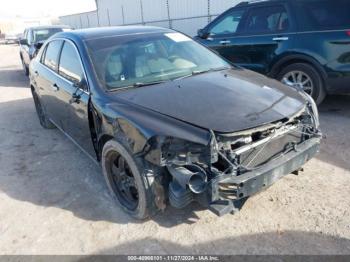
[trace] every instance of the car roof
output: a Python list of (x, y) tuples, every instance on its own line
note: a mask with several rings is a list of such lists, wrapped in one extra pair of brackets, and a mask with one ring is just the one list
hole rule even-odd
[(255, 4), (271, 3), (280, 2), (301, 2), (316, 1), (314, 0), (247, 0), (249, 1), (245, 1), (241, 2), (234, 7), (236, 7), (245, 6)]
[(44, 29), (59, 28), (71, 28), (70, 26), (64, 25), (48, 25), (44, 26), (45, 25), (41, 26), (34, 26), (26, 28), (26, 30), (37, 30)]
[(115, 26), (111, 27), (103, 27), (93, 28), (79, 29), (71, 31), (63, 32), (55, 34), (54, 38), (64, 37), (74, 39), (79, 38), (82, 40), (96, 39), (110, 36), (114, 36), (133, 35), (138, 34), (157, 33), (174, 32), (173, 30), (165, 28), (150, 26)]

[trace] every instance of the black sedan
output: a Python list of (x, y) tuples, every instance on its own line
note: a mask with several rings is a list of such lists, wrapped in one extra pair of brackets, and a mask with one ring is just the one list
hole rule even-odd
[(253, 72), (231, 65), (211, 51), (182, 34), (171, 30), (153, 27), (114, 27), (71, 31), (56, 34), (47, 41), (30, 65), (30, 80), (33, 97), (41, 125), (46, 128), (59, 128), (93, 159), (101, 165), (104, 177), (113, 195), (124, 210), (136, 218), (143, 219), (165, 208), (168, 204), (181, 209), (194, 200), (220, 215), (238, 210), (248, 197), (271, 185), (282, 176), (299, 171), (302, 165), (315, 155), (319, 148), (321, 134), (319, 130), (318, 112), (313, 99), (302, 91), (292, 88)]

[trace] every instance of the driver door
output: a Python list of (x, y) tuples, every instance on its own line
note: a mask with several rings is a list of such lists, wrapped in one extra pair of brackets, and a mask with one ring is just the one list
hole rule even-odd
[(243, 51), (246, 46), (239, 37), (241, 33), (244, 22), (246, 12), (246, 8), (235, 8), (227, 11), (220, 16), (211, 23), (206, 29), (206, 34), (208, 36), (204, 39), (199, 39), (201, 43), (216, 51), (216, 52), (229, 61), (236, 64), (244, 64), (250, 59), (245, 56)]
[(79, 53), (74, 43), (66, 40), (63, 45), (59, 61), (58, 71), (59, 79), (57, 83), (60, 101), (58, 101), (64, 105), (64, 110), (61, 118), (64, 131), (85, 151), (94, 157), (95, 152), (92, 141), (88, 116), (88, 108), (90, 96), (89, 90), (86, 77)]

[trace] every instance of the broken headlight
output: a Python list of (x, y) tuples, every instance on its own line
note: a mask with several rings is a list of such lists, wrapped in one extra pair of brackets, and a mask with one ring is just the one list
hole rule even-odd
[(179, 165), (188, 165), (194, 163), (199, 163), (206, 164), (210, 163), (211, 149), (209, 145), (207, 146), (175, 138), (169, 137), (171, 138), (167, 138), (162, 147), (162, 158), (165, 163), (170, 164), (168, 163)]
[(320, 125), (319, 119), (319, 115), (317, 106), (313, 98), (309, 95), (303, 91), (299, 93), (308, 101), (307, 106), (308, 106), (308, 110), (312, 118), (313, 123), (315, 128), (318, 129)]
[(211, 164), (211, 144), (205, 145), (192, 142), (177, 138), (171, 137), (154, 137), (149, 141), (146, 150), (146, 154), (145, 159), (154, 164), (162, 166), (171, 165), (176, 165), (181, 166), (188, 165), (196, 163), (205, 166)]

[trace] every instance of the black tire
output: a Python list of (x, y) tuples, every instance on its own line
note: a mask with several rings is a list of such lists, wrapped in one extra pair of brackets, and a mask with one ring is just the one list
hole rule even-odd
[[(110, 140), (103, 146), (101, 161), (103, 174), (109, 189), (113, 197), (125, 212), (134, 218), (142, 220), (151, 216), (158, 212), (159, 210), (155, 203), (155, 196), (153, 192), (152, 185), (154, 182), (154, 176), (144, 164), (144, 160), (134, 157), (128, 147), (115, 140)], [(112, 165), (115, 164), (116, 157), (120, 158), (121, 157), (125, 159), (125, 162), (128, 166), (129, 173), (133, 176), (134, 180), (133, 184), (137, 191), (137, 201), (133, 207), (124, 199), (123, 194), (115, 180), (117, 180), (115, 174), (112, 170)], [(136, 199), (136, 193), (132, 196)]]
[(304, 63), (294, 63), (296, 64), (291, 64), (282, 69), (276, 78), (280, 81), (284, 82), (283, 81), (283, 79), (289, 74), (293, 72), (301, 72), (310, 78), (312, 83), (312, 91), (309, 93), (313, 98), (318, 105), (321, 104), (326, 96), (326, 92), (324, 87), (324, 83), (323, 79), (321, 75), (312, 65)]
[(25, 76), (29, 76), (29, 70), (27, 66), (26, 66), (22, 57), (21, 58), (22, 65), (25, 75)]
[(46, 115), (44, 110), (41, 104), (40, 99), (33, 89), (32, 88), (32, 93), (35, 106), (36, 110), (41, 126), (45, 128), (46, 129), (53, 129), (57, 127), (50, 121)]

